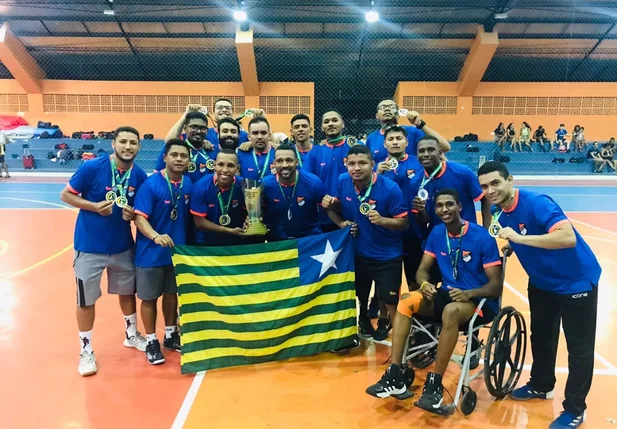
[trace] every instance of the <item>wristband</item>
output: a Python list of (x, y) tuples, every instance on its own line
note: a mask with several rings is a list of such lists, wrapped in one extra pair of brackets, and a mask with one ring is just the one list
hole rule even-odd
[(421, 119), (420, 121), (420, 125), (417, 126), (417, 128), (421, 130), (426, 126), (426, 122), (425, 121)]
[(426, 281), (422, 283), (420, 287), (420, 290), (423, 290), (424, 285), (429, 283), (430, 282)]
[(152, 239), (153, 243), (156, 239), (157, 238), (161, 235), (159, 234), (158, 234)]

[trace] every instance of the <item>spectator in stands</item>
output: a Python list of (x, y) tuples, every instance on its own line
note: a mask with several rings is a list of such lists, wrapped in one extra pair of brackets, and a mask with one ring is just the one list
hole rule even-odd
[(550, 141), (547, 136), (545, 128), (544, 128), (541, 124), (535, 132), (533, 137), (533, 141), (539, 143), (540, 147), (543, 152), (547, 152), (550, 151)]
[(574, 130), (573, 128), (572, 140), (575, 146), (575, 150), (578, 152), (584, 152), (586, 144), (584, 136), (584, 128), (579, 126), (580, 125), (575, 125)]
[(594, 142), (592, 147), (587, 153), (587, 159), (588, 159), (594, 162), (593, 173), (597, 173), (601, 172), (606, 164), (606, 161), (602, 159), (601, 155), (601, 151), (599, 146), (597, 142)]
[(500, 122), (498, 126), (494, 131), (494, 140), (495, 142), (501, 150), (503, 149), (503, 145), (506, 137), (506, 133), (503, 122)]
[(512, 149), (514, 149), (514, 143), (516, 136), (516, 132), (513, 123), (510, 123), (507, 128), (506, 131), (506, 135), (505, 144), (510, 143)]
[[(0, 133), (0, 179), (1, 177), (8, 178), (10, 178), (8, 167), (8, 163), (5, 160), (6, 149), (6, 145), (8, 142), (8, 140), (5, 135)], [(2, 176), (2, 171), (4, 171), (6, 175)]]
[[(568, 132), (565, 128), (565, 125), (562, 123), (556, 131), (555, 134), (556, 138), (554, 142), (560, 152), (570, 152), (570, 141), (567, 140)], [(551, 144), (551, 151), (553, 148), (553, 144)]]
[[(530, 125), (526, 122), (523, 122), (519, 136), (518, 143), (519, 151), (523, 151), (522, 143), (523, 144), (524, 143), (526, 147), (528, 147), (530, 151), (534, 151), (530, 143), (531, 133), (531, 129)], [(513, 141), (513, 145), (515, 144)]]
[(617, 173), (617, 163), (614, 159), (615, 151), (615, 138), (611, 137), (608, 143), (607, 143), (602, 147), (600, 155), (607, 165), (611, 168)]

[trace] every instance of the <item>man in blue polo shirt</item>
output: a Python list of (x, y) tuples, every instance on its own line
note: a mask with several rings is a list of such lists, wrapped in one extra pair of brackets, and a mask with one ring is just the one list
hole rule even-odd
[(363, 145), (356, 145), (349, 149), (347, 164), (348, 172), (340, 176), (336, 194), (325, 196), (322, 203), (333, 222), (340, 228), (352, 224), (352, 233), (357, 232), (354, 237), (356, 277), (355, 283), (357, 296), (360, 304), (359, 333), (364, 336), (372, 336), (375, 332), (368, 316), (368, 300), (373, 280), (376, 287), (376, 293), (386, 305), (391, 316), (395, 314), (402, 277), (401, 263), (403, 254), (401, 232), (408, 227), (408, 209), (400, 189), (394, 182), (373, 172), (374, 163), (369, 149)]
[(243, 178), (256, 180), (260, 182), (267, 176), (275, 173), (274, 164), (274, 148), (271, 147), (270, 142), (271, 135), (270, 126), (266, 118), (260, 116), (252, 119), (249, 123), (248, 127), (251, 145), (251, 148), (247, 151), (238, 150), (238, 158), (240, 174)]
[(218, 142), (219, 149), (229, 149), (236, 151), (238, 147), (239, 143), (239, 136), (241, 132), (240, 126), (237, 121), (232, 118), (228, 117), (223, 117), (217, 124), (218, 138), (217, 142)]
[(190, 159), (190, 146), (182, 139), (170, 139), (165, 146), (165, 158), (166, 168), (159, 173), (155, 173), (144, 182), (137, 195), (135, 205), (137, 233), (135, 258), (137, 295), (141, 300), (141, 315), (147, 336), (146, 356), (149, 364), (161, 364), (165, 362), (156, 333), (157, 301), (162, 294), (162, 306), (165, 323), (165, 335), (163, 345), (167, 350), (181, 351), (180, 340), (176, 327), (177, 317), (177, 289), (170, 248), (177, 244), (182, 245), (187, 244), (187, 231), (189, 215), (189, 199), (192, 183), (184, 174)]
[(408, 146), (407, 133), (404, 127), (396, 125), (385, 128), (384, 134), (385, 142), (385, 147), (387, 151), (387, 158), (376, 164), (375, 171), (396, 182), (402, 188), (406, 186), (409, 181), (415, 177), (416, 173), (420, 173), (423, 169), (422, 165), (415, 154), (411, 155), (406, 153), (406, 149)]
[(296, 114), (291, 120), (291, 128), (290, 130), (292, 138), (292, 143), (298, 159), (298, 169), (302, 169), (307, 161), (309, 152), (313, 149), (313, 145), (310, 140), (313, 130), (311, 126), (310, 119), (306, 114)]
[[(376, 117), (381, 121), (381, 129), (370, 133), (366, 141), (366, 146), (371, 149), (375, 162), (378, 163), (387, 158), (388, 154), (384, 144), (385, 137), (384, 133), (386, 128), (397, 124), (399, 116), (399, 110), (395, 101), (391, 99), (385, 99), (378, 103)], [(412, 126), (403, 126), (407, 134), (407, 139), (409, 144), (405, 152), (410, 155), (416, 155), (417, 145), (420, 139), (426, 135), (435, 137), (442, 151), (446, 152), (450, 150), (450, 143), (438, 133), (427, 126), (425, 121), (422, 120), (419, 113), (414, 111), (404, 112)]]
[[(184, 118), (183, 129), (185, 136), (185, 140), (192, 151), (187, 169), (189, 178), (194, 183), (207, 174), (211, 174), (214, 170), (214, 161), (219, 148), (218, 144), (215, 146), (209, 145), (208, 150), (204, 146), (204, 138), (208, 130), (208, 123), (207, 118), (203, 113), (195, 111), (185, 112)], [(161, 150), (155, 165), (155, 171), (161, 171), (165, 169), (164, 155), (165, 145)], [(179, 138), (179, 134), (172, 138)]]
[[(235, 111), (231, 100), (224, 98), (218, 98), (214, 104), (214, 121), (217, 126), (209, 129), (206, 135), (206, 139), (214, 144), (220, 140), (217, 132), (218, 124), (225, 118), (233, 119)], [(240, 144), (249, 141), (249, 136), (247, 132), (243, 130), (240, 130), (238, 142)], [(253, 116), (263, 116), (264, 114), (262, 109), (253, 109)]]
[(452, 188), (458, 192), (462, 206), (462, 218), (473, 223), (477, 223), (476, 211), (474, 202), (481, 201), (483, 224), (487, 229), (491, 221), (491, 203), (483, 194), (476, 176), (467, 166), (449, 161), (442, 161), (441, 157), (442, 153), (437, 138), (430, 136), (425, 136), (417, 143), (418, 158), (425, 170), (415, 175), (411, 182), (409, 196), (412, 200), (411, 205), (417, 221), (422, 228), (428, 226), (428, 231), (442, 222), (435, 212), (435, 203), (434, 198), (439, 189)]
[(242, 189), (241, 177), (237, 176), (238, 168), (238, 161), (235, 151), (228, 149), (222, 149), (217, 156), (215, 167), (215, 174), (206, 176), (196, 183), (192, 188), (190, 211), (194, 218), (196, 228), (204, 232), (198, 240), (198, 244), (208, 246), (223, 246), (245, 244), (243, 227), (246, 219), (246, 211)]
[[(322, 117), (322, 130), (326, 136), (326, 142), (322, 145), (315, 145), (310, 152), (302, 169), (317, 176), (323, 183), (328, 194), (333, 195), (337, 194), (339, 176), (348, 171), (345, 164), (350, 148), (357, 144), (356, 138), (351, 137), (347, 137), (342, 134), (343, 129), (345, 125), (342, 117), (340, 113), (333, 110), (325, 112)], [(324, 232), (330, 232), (337, 229), (325, 212), (322, 216), (322, 228)]]
[(77, 289), (77, 318), (81, 350), (78, 371), (83, 377), (97, 373), (96, 359), (92, 347), (92, 332), (95, 316), (95, 303), (101, 295), (100, 283), (103, 271), (107, 270), (108, 292), (119, 295), (119, 300), (126, 324), (125, 346), (145, 351), (146, 341), (137, 331), (135, 289), (134, 243), (130, 223), (134, 218), (133, 202), (137, 191), (146, 179), (148, 174), (133, 162), (140, 148), (140, 136), (138, 131), (131, 127), (120, 127), (115, 132), (112, 146), (115, 154), (88, 161), (82, 164), (61, 193), (61, 198), (65, 203), (80, 209), (75, 229), (74, 240), (75, 255), (73, 263)]
[(585, 416), (586, 405), (585, 400), (591, 386), (593, 376), (598, 290), (601, 268), (593, 252), (559, 207), (549, 196), (513, 187), (513, 179), (506, 166), (493, 160), (484, 164), (478, 169), (478, 177), (484, 193), (495, 206), (490, 232), (506, 240), (529, 276), (528, 292), (531, 321), (531, 346), (533, 358), (530, 381), (524, 386), (514, 390), (510, 395), (515, 400), (552, 399), (555, 382), (555, 365), (561, 322), (568, 347), (568, 376), (565, 390), (564, 411), (551, 425), (550, 429), (575, 428), (581, 425)]
[[(420, 290), (402, 292), (394, 322), (391, 364), (380, 381), (366, 390), (370, 395), (381, 398), (404, 394), (408, 387), (404, 380), (409, 377), (406, 363), (402, 368), (404, 349), (411, 326), (411, 319), (414, 313), (442, 320), (442, 329), (440, 333), (434, 372), (428, 374), (421, 398), (414, 404), (428, 411), (435, 412), (442, 406), (443, 396), (442, 378), (457, 342), (459, 327), (469, 322), (482, 298), (487, 298), (476, 321), (476, 325), (490, 323), (499, 311), (498, 299), (501, 295), (503, 287), (501, 261), (497, 244), (484, 228), (461, 218), (462, 207), (457, 190), (445, 188), (435, 194), (435, 209), (442, 222), (432, 230), (427, 240), (425, 252), (416, 275), (416, 282), (421, 285)], [(438, 288), (430, 281), (430, 270), (436, 261), (443, 278), (442, 286)], [(479, 356), (472, 354), (473, 366), (478, 366)]]
[(294, 147), (288, 144), (282, 144), (276, 149), (274, 163), (276, 170), (276, 175), (266, 177), (263, 182), (263, 190), (264, 220), (271, 232), (269, 241), (275, 241), (293, 238), (298, 238), (321, 233), (320, 212), (320, 206), (325, 194), (324, 184), (315, 175), (297, 169), (298, 159)]

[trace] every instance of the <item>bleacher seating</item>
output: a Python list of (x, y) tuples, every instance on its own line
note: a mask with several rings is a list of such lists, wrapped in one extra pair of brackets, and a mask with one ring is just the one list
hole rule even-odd
[[(97, 153), (101, 148), (111, 153), (111, 140), (33, 139), (28, 141), (18, 141), (7, 145), (6, 161), (8, 162), (10, 171), (24, 171), (22, 164), (23, 143), (28, 143), (30, 147), (30, 153), (36, 158), (36, 171), (43, 172), (74, 172), (83, 161), (79, 160), (72, 160), (63, 165), (46, 159), (48, 152), (53, 151), (56, 144), (64, 142), (68, 144), (71, 150), (80, 150), (84, 144), (94, 144), (92, 152)], [(578, 164), (569, 162), (570, 158), (575, 157), (586, 156), (586, 153), (580, 153), (560, 154), (555, 152), (545, 153), (534, 147), (535, 152), (505, 152), (501, 155), (510, 156), (510, 161), (507, 165), (514, 175), (576, 175), (591, 174), (592, 167), (590, 162)], [(484, 156), (486, 161), (494, 158), (496, 146), (491, 142), (454, 142), (448, 156), (449, 160), (465, 164), (475, 171), (479, 165), (480, 157)], [(163, 144), (163, 140), (144, 140), (137, 161), (142, 168), (149, 172), (153, 170), (158, 155)], [(467, 152), (467, 145), (479, 147), (479, 152)], [(565, 163), (559, 164), (551, 162), (556, 158), (563, 158)], [(13, 154), (18, 155), (17, 159), (13, 159)]]

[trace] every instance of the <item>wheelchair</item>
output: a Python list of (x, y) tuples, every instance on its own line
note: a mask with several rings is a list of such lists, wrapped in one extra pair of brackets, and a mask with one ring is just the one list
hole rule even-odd
[[(476, 319), (487, 299), (482, 299), (468, 324), (461, 328), (459, 342), (466, 344), (464, 357), (453, 355), (451, 359), (461, 367), (461, 371), (453, 403), (443, 405), (435, 411), (438, 415), (448, 416), (453, 414), (459, 403), (461, 412), (465, 415), (471, 414), (477, 406), (477, 395), (470, 387), (470, 382), (483, 375), (489, 393), (496, 399), (501, 399), (507, 396), (516, 386), (522, 373), (527, 349), (527, 327), (523, 316), (512, 306), (502, 308), (500, 297), (499, 302), (500, 310), (494, 320), (489, 324), (475, 326)], [(423, 317), (413, 316), (410, 333), (406, 342), (403, 360), (403, 365), (411, 364), (412, 382), (414, 377), (414, 368), (423, 369), (432, 364), (436, 358), (438, 339), (441, 328), (441, 321), (433, 321)], [(470, 365), (473, 356), (482, 356), (484, 352), (484, 357), (479, 369), (472, 375)], [(480, 341), (479, 334), (482, 329), (488, 329), (486, 345)], [(473, 337), (480, 345), (472, 354), (471, 347)], [(502, 258), (504, 278), (508, 252)], [(399, 399), (411, 397), (410, 392)]]

